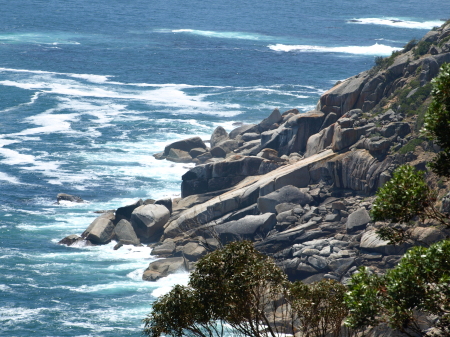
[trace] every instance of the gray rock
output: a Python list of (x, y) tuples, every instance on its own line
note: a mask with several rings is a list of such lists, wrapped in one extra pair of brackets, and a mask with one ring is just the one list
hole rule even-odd
[(332, 202), (332, 209), (339, 210), (346, 210), (346, 208), (345, 204), (341, 201), (334, 201), (336, 202)]
[(69, 235), (58, 242), (58, 244), (63, 244), (69, 246), (70, 246), (75, 243), (81, 240), (83, 240), (80, 236), (76, 235)]
[(325, 217), (324, 221), (327, 222), (332, 222), (339, 221), (341, 217), (340, 214), (327, 214)]
[(245, 142), (253, 141), (261, 138), (261, 134), (257, 133), (246, 133), (241, 136), (241, 139)]
[(66, 201), (79, 203), (83, 203), (85, 201), (79, 197), (71, 195), (64, 193), (59, 193), (57, 196), (57, 203), (59, 204), (60, 201)]
[(125, 244), (140, 245), (140, 241), (136, 235), (136, 234), (130, 222), (125, 219), (121, 219), (117, 224), (114, 229), (114, 233), (116, 240)]
[(299, 209), (295, 212), (298, 214), (302, 213), (303, 211), (302, 207), (300, 205), (293, 203), (282, 203), (275, 206), (275, 209), (277, 213), (278, 214), (298, 208), (296, 209)]
[(133, 203), (133, 204), (118, 208), (115, 212), (115, 218), (116, 222), (122, 219), (126, 219), (126, 220), (130, 221), (132, 212), (138, 207), (143, 205), (143, 203), (142, 199), (139, 199), (137, 202)]
[(371, 230), (364, 233), (361, 238), (360, 244), (360, 248), (366, 250), (370, 252), (377, 252), (386, 255), (400, 254), (404, 253), (408, 246), (404, 244), (399, 246), (397, 245), (389, 245), (389, 241), (380, 239), (378, 235), (375, 230)]
[(162, 256), (169, 256), (174, 253), (176, 247), (175, 242), (167, 240), (168, 241), (165, 241), (161, 244), (153, 248), (151, 252), (151, 255)]
[(274, 109), (270, 115), (269, 117), (268, 117), (258, 124), (258, 125), (260, 132), (262, 132), (270, 129), (270, 127), (276, 123), (278, 123), (281, 121), (282, 117), (280, 113), (279, 109)]
[(301, 251), (301, 255), (304, 256), (310, 256), (317, 255), (319, 252), (319, 250), (311, 248), (305, 248)]
[(243, 239), (255, 240), (258, 236), (265, 237), (268, 232), (273, 229), (276, 223), (276, 216), (272, 212), (260, 215), (248, 215), (241, 219), (235, 221), (231, 221), (214, 227), (214, 229), (223, 243), (236, 240)]
[(355, 258), (349, 257), (350, 258), (329, 259), (328, 262), (328, 267), (334, 272), (340, 275), (344, 274), (353, 264), (355, 262)]
[(308, 263), (312, 265), (315, 269), (319, 270), (323, 270), (327, 268), (328, 266), (328, 264), (327, 259), (321, 256), (317, 255), (313, 255), (308, 258)]
[(291, 185), (280, 188), (280, 189), (266, 195), (258, 198), (258, 207), (261, 213), (265, 213), (269, 212), (273, 213), (277, 211), (275, 208), (278, 204), (285, 203), (295, 203), (301, 206), (312, 203), (314, 199), (307, 193), (302, 192), (299, 188)]
[(133, 211), (131, 218), (131, 223), (137, 235), (141, 241), (146, 242), (158, 241), (161, 236), (163, 232), (163, 228), (170, 216), (170, 212), (165, 206), (161, 205), (152, 204), (150, 205), (144, 205), (137, 208)]
[(354, 212), (349, 215), (347, 220), (346, 227), (348, 233), (359, 230), (364, 229), (365, 229), (368, 223), (372, 221), (369, 214), (365, 208), (359, 208), (358, 210)]
[(206, 149), (200, 148), (195, 148), (189, 151), (189, 155), (193, 158), (197, 158), (197, 157), (206, 153), (207, 151)]
[(212, 157), (219, 158), (224, 158), (226, 157), (226, 153), (224, 149), (223, 148), (219, 146), (214, 146), (210, 151), (210, 155), (211, 153)]
[(165, 206), (169, 211), (171, 214), (172, 212), (172, 200), (169, 196), (169, 198), (167, 198), (156, 200), (154, 204), (161, 205)]
[(178, 149), (172, 149), (174, 148), (170, 149), (168, 154), (166, 157), (166, 159), (172, 161), (180, 163), (187, 163), (192, 161), (192, 158), (187, 151), (185, 151)]
[(105, 213), (94, 220), (81, 236), (86, 239), (91, 241), (97, 244), (105, 244), (111, 241), (113, 236), (115, 215), (112, 213)]
[(230, 139), (234, 139), (238, 137), (240, 135), (246, 134), (250, 129), (254, 129), (256, 125), (254, 124), (246, 124), (248, 125), (243, 125), (233, 130), (229, 133), (229, 137)]
[(159, 279), (167, 276), (178, 271), (188, 271), (189, 267), (188, 268), (187, 263), (183, 257), (175, 257), (171, 258), (163, 259), (152, 262), (144, 272), (143, 276), (143, 280), (148, 281), (156, 281)]
[(191, 150), (195, 148), (201, 148), (206, 149), (206, 146), (200, 137), (194, 137), (182, 140), (170, 144), (165, 147), (163, 155), (168, 156), (171, 149), (176, 149), (181, 150), (188, 153)]
[(196, 261), (202, 257), (203, 256), (207, 254), (207, 250), (201, 245), (197, 242), (189, 242), (180, 249), (183, 253), (184, 257), (190, 261)]
[(210, 139), (210, 144), (211, 148), (212, 148), (219, 144), (219, 143), (224, 141), (228, 139), (228, 134), (224, 128), (220, 126), (218, 126), (213, 132)]

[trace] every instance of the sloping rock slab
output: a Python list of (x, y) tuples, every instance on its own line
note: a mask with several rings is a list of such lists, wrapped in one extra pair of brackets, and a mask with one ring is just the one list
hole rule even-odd
[(214, 227), (215, 231), (217, 232), (222, 243), (225, 243), (241, 239), (255, 240), (257, 236), (265, 237), (268, 232), (273, 229), (277, 221), (274, 213), (267, 213), (262, 215), (248, 215), (241, 219), (235, 221), (231, 221)]
[(140, 240), (145, 242), (158, 241), (163, 231), (163, 227), (168, 220), (170, 216), (170, 212), (165, 206), (161, 205), (153, 204), (148, 205), (144, 205), (139, 207), (134, 210), (131, 216), (131, 223), (133, 227), (135, 232), (140, 239)]

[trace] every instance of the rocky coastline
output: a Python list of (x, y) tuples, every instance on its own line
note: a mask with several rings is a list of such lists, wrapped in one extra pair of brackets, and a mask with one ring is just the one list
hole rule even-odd
[[(93, 245), (118, 241), (115, 250), (126, 244), (150, 244), (153, 248), (151, 254), (161, 258), (151, 263), (143, 275), (143, 280), (154, 281), (180, 270), (192, 270), (197, 260), (209, 252), (233, 240), (251, 239), (258, 250), (273, 257), (291, 279), (309, 282), (327, 278), (345, 282), (359, 266), (367, 266), (378, 272), (394, 266), (411, 245), (427, 245), (447, 237), (449, 233), (428, 224), (420, 224), (412, 230), (409, 242), (399, 246), (390, 245), (377, 237), (375, 230), (383, 224), (373, 222), (369, 215), (376, 190), (390, 179), (393, 170), (400, 164), (409, 163), (422, 170), (426, 170), (426, 162), (440, 149), (419, 136), (423, 115), (430, 100), (431, 81), (438, 73), (440, 65), (450, 61), (450, 22), (426, 34), (421, 40), (388, 58), (378, 60), (375, 67), (338, 83), (322, 95), (314, 110), (304, 113), (294, 109), (283, 112), (276, 109), (259, 124), (242, 125), (228, 133), (222, 126), (215, 129), (208, 142), (197, 136), (170, 144), (154, 158), (197, 165), (182, 176), (181, 199), (143, 200), (102, 214), (92, 222), (81, 236), (71, 235), (59, 243), (70, 245), (80, 241)], [(437, 185), (442, 198), (446, 192), (447, 186), (441, 182)], [(426, 173), (430, 183), (435, 183), (432, 173)], [(443, 208), (448, 212), (449, 204), (444, 197)]]

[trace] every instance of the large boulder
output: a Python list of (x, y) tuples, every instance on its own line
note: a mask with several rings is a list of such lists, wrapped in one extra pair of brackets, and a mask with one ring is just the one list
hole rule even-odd
[(116, 239), (123, 244), (125, 244), (140, 245), (140, 241), (137, 236), (130, 222), (125, 219), (121, 219), (117, 224), (114, 229), (114, 234)]
[(218, 126), (213, 132), (210, 139), (210, 144), (211, 148), (215, 147), (215, 146), (224, 141), (228, 139), (229, 139), (227, 131), (221, 126)]
[(359, 208), (358, 210), (350, 214), (347, 220), (346, 227), (348, 233), (359, 230), (364, 229), (371, 220), (371, 219), (369, 214), (365, 208)]
[(174, 257), (172, 258), (163, 259), (152, 262), (144, 272), (142, 279), (146, 281), (156, 281), (161, 278), (165, 277), (176, 272), (183, 271), (188, 271), (188, 267), (187, 262), (183, 257)]
[(130, 221), (132, 212), (138, 207), (143, 205), (143, 200), (141, 199), (134, 203), (133, 204), (118, 208), (115, 213), (115, 216), (116, 222), (122, 219), (126, 219), (126, 220)]
[(245, 124), (247, 125), (243, 125), (231, 131), (228, 136), (229, 136), (230, 139), (234, 139), (246, 133), (250, 130), (252, 130), (252, 133), (256, 125), (254, 124)]
[(266, 195), (258, 198), (258, 207), (261, 213), (276, 213), (276, 205), (283, 203), (291, 203), (298, 204), (304, 206), (307, 204), (311, 204), (314, 200), (310, 194), (303, 192), (298, 188), (292, 185), (288, 185), (281, 188), (280, 189)]
[(105, 244), (111, 241), (113, 236), (115, 215), (111, 212), (103, 214), (95, 219), (85, 231), (83, 232), (82, 237), (94, 243), (99, 244)]
[(255, 240), (258, 236), (263, 238), (276, 224), (276, 216), (272, 212), (260, 215), (248, 215), (241, 219), (235, 221), (231, 221), (214, 227), (214, 229), (217, 233), (222, 243), (244, 239), (251, 240)]
[(166, 157), (168, 156), (171, 149), (175, 149), (187, 152), (195, 148), (201, 148), (206, 149), (206, 146), (200, 137), (193, 137), (191, 138), (186, 139), (178, 141), (177, 141), (166, 146), (163, 153), (163, 156)]
[(268, 117), (258, 124), (259, 132), (263, 132), (269, 130), (274, 124), (279, 123), (282, 119), (281, 113), (280, 113), (279, 109), (274, 109), (269, 117)]
[(389, 241), (381, 239), (375, 231), (376, 230), (371, 230), (364, 233), (361, 238), (360, 245), (360, 249), (366, 250), (370, 252), (377, 252), (386, 255), (394, 255), (403, 254), (410, 245), (405, 244), (399, 245), (393, 245), (389, 244)]
[(134, 210), (131, 216), (131, 223), (135, 232), (142, 242), (147, 242), (158, 241), (163, 232), (163, 228), (170, 216), (170, 212), (165, 206), (161, 205), (153, 204), (148, 205), (144, 205), (139, 207)]

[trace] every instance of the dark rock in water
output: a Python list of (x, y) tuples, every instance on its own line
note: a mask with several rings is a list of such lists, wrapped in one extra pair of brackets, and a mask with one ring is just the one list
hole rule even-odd
[(175, 149), (187, 152), (195, 148), (201, 148), (206, 149), (206, 146), (200, 137), (193, 137), (187, 139), (181, 140), (170, 144), (166, 146), (164, 151), (163, 156), (168, 156), (171, 149)]
[(275, 206), (282, 203), (295, 203), (303, 206), (307, 204), (311, 204), (314, 200), (308, 193), (304, 193), (298, 188), (289, 184), (288, 186), (285, 186), (278, 190), (261, 197), (258, 200), (258, 207), (261, 213), (271, 212), (272, 213), (276, 212)]
[(143, 205), (143, 203), (142, 199), (139, 199), (138, 201), (133, 204), (118, 208), (115, 213), (115, 217), (116, 222), (120, 221), (121, 219), (125, 219), (129, 221), (130, 221), (132, 212), (138, 207)]
[(134, 210), (131, 216), (131, 223), (134, 229), (136, 234), (141, 241), (146, 242), (158, 241), (163, 233), (163, 227), (166, 223), (170, 216), (170, 212), (166, 207), (162, 205), (151, 204), (149, 205), (144, 205), (139, 207)]
[(172, 212), (172, 199), (170, 198), (166, 198), (162, 199), (156, 200), (154, 204), (161, 205), (165, 206), (169, 211), (171, 214)]
[(80, 236), (76, 235), (69, 235), (58, 242), (58, 244), (63, 244), (69, 246), (70, 246), (76, 242), (83, 239)]
[(154, 158), (158, 160), (162, 160), (165, 159), (164, 152), (163, 150), (162, 152), (161, 152), (154, 154), (153, 155)]
[(167, 276), (178, 271), (188, 271), (189, 267), (187, 261), (182, 257), (174, 257), (172, 258), (163, 259), (152, 262), (149, 266), (145, 271), (142, 278), (147, 281), (156, 281), (159, 279)]
[(113, 236), (115, 215), (112, 213), (105, 213), (94, 220), (87, 229), (83, 232), (82, 237), (93, 242), (97, 244), (105, 244), (110, 242)]
[(114, 234), (116, 239), (123, 244), (125, 244), (140, 245), (140, 241), (137, 236), (130, 222), (125, 219), (121, 219), (117, 224), (114, 229)]
[(79, 203), (83, 203), (85, 201), (79, 197), (71, 195), (64, 193), (59, 193), (57, 196), (57, 203), (59, 203), (61, 201), (66, 201)]
[(229, 139), (228, 134), (224, 128), (220, 126), (218, 126), (213, 132), (210, 139), (210, 144), (211, 148), (215, 147), (215, 146), (224, 141), (228, 139)]
[(258, 235), (264, 237), (269, 231), (273, 229), (276, 223), (276, 216), (272, 213), (268, 213), (261, 215), (249, 215), (239, 220), (228, 222), (214, 227), (215, 231), (217, 232), (222, 243), (238, 240), (240, 239), (255, 240)]

